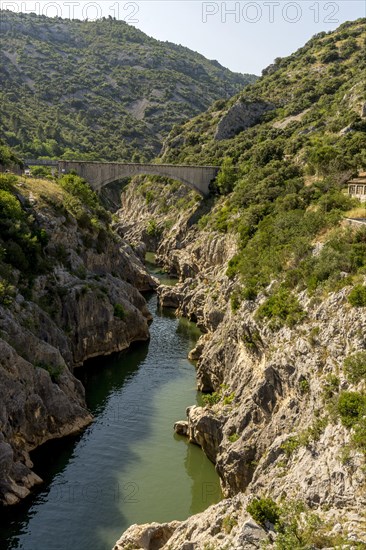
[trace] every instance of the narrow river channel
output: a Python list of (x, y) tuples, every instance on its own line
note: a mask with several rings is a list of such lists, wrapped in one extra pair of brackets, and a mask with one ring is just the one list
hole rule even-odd
[(122, 532), (132, 523), (161, 522), (185, 518), (204, 509), (221, 498), (219, 481), (213, 466), (200, 449), (173, 433), (173, 421), (185, 418), (185, 408), (201, 399), (195, 388), (195, 368), (187, 359), (187, 353), (194, 345), (199, 335), (198, 329), (185, 319), (176, 319), (172, 312), (158, 310), (156, 294), (148, 298), (149, 308), (153, 315), (150, 343), (137, 345), (117, 357), (97, 360), (79, 373), (85, 385), (88, 405), (96, 420), (81, 436), (47, 444), (33, 456), (37, 466), (36, 470), (46, 481), (32, 497), (18, 507), (0, 512), (0, 548), (6, 550), (14, 549), (33, 550), (110, 550)]

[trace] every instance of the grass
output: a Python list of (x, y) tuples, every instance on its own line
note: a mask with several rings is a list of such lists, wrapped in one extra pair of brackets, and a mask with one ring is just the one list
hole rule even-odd
[(236, 519), (234, 517), (230, 516), (225, 516), (222, 522), (222, 524), (223, 530), (228, 534), (230, 534), (232, 530), (238, 523)]
[(349, 218), (357, 218), (355, 219), (362, 218), (366, 218), (366, 202), (364, 207), (356, 207), (349, 210), (344, 213), (344, 217)]
[(55, 182), (56, 181), (32, 178), (26, 178), (25, 180), (21, 179), (19, 187), (22, 193), (27, 195), (27, 199), (31, 194), (39, 202), (40, 206), (48, 206), (51, 200), (56, 205), (62, 206), (66, 192)]

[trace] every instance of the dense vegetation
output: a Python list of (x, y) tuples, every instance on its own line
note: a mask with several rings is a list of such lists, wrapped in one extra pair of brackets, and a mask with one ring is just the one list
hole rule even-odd
[(5, 168), (5, 169), (14, 167), (15, 166), (20, 166), (21, 162), (11, 149), (0, 139), (0, 166)]
[(82, 179), (74, 175), (63, 176), (59, 181), (27, 180), (9, 173), (0, 175), (0, 304), (11, 305), (17, 289), (27, 298), (31, 298), (34, 281), (38, 275), (50, 273), (57, 262), (70, 268), (68, 257), (61, 248), (49, 247), (49, 234), (28, 197), (37, 194), (44, 208), (52, 211), (54, 216), (62, 216), (67, 224), (77, 223), (82, 230), (84, 244), (100, 253), (104, 251), (107, 240), (112, 238), (110, 227), (111, 215), (100, 205), (98, 197)]
[[(302, 48), (287, 58), (279, 59), (263, 72), (262, 78), (245, 88), (242, 94), (227, 101), (218, 101), (208, 111), (172, 131), (164, 149), (163, 161), (174, 162), (219, 164), (223, 167), (216, 183), (217, 195), (213, 209), (199, 220), (200, 228), (238, 234), (240, 251), (230, 262), (228, 276), (234, 278), (239, 274), (244, 285), (242, 292), (236, 295), (236, 310), (239, 298), (252, 299), (275, 279), (278, 283), (271, 286), (272, 295), (258, 312), (259, 316), (291, 324), (303, 316), (293, 292), (305, 288), (313, 292), (318, 289), (334, 289), (346, 284), (361, 282), (366, 269), (366, 229), (357, 230), (342, 224), (342, 219), (347, 212), (365, 216), (364, 207), (345, 193), (345, 184), (350, 177), (366, 167), (366, 23), (365, 19), (341, 25), (336, 32), (317, 34)], [(219, 122), (237, 101), (249, 104), (258, 100), (270, 103), (274, 108), (264, 114), (261, 121), (229, 139), (217, 139), (216, 132)], [(365, 292), (362, 285), (349, 300), (358, 307), (366, 304)]]
[(251, 75), (236, 74), (184, 47), (153, 39), (126, 23), (109, 18), (92, 22), (41, 17), (2, 11), (0, 21), (0, 129), (6, 141), (16, 152), (29, 158), (50, 157), (139, 161), (153, 157), (159, 152), (163, 139), (176, 123), (202, 112), (215, 100), (221, 97), (229, 97), (255, 78)]
[[(270, 498), (255, 498), (247, 505), (247, 510), (252, 516), (256, 522), (265, 527), (272, 525), (276, 533), (276, 537), (273, 546), (277, 550), (287, 550), (291, 548), (295, 550), (306, 550), (312, 548), (341, 548), (346, 547), (349, 540), (342, 535), (332, 531), (334, 525), (328, 524), (318, 514), (313, 512), (305, 505), (301, 501), (283, 500), (277, 503)], [(355, 550), (364, 548), (364, 543), (354, 543)]]

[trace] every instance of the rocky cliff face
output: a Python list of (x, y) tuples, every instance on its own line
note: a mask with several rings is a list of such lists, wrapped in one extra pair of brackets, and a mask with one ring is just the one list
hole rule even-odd
[(0, 495), (2, 504), (13, 504), (28, 495), (32, 486), (43, 481), (31, 471), (33, 466), (28, 452), (50, 439), (78, 432), (93, 420), (86, 409), (82, 385), (70, 372), (60, 354), (53, 347), (45, 345), (43, 350), (38, 348), (38, 356), (44, 360), (48, 356), (52, 368), (57, 375), (57, 381), (43, 368), (37, 367), (19, 355), (11, 345), (0, 339), (0, 379), (1, 397), (0, 420)]
[[(194, 213), (189, 212), (175, 225), (166, 224), (163, 216), (149, 206), (144, 210), (154, 214), (158, 226), (165, 228), (157, 248), (157, 257), (165, 267), (179, 276), (180, 281), (174, 288), (160, 287), (158, 292), (161, 305), (176, 308), (178, 313), (197, 321), (205, 332), (190, 356), (198, 360), (197, 369), (198, 388), (205, 392), (215, 392), (209, 406), (188, 408), (186, 431), (191, 442), (198, 444), (215, 464), (228, 500), (182, 523), (131, 527), (117, 544), (116, 548), (163, 548), (167, 549), (234, 548), (259, 548), (263, 537), (272, 545), (270, 528), (264, 531), (252, 524), (245, 511), (247, 499), (265, 497), (292, 502), (299, 500), (319, 512), (329, 532), (358, 542), (360, 548), (366, 544), (364, 455), (352, 444), (352, 431), (341, 423), (332, 406), (332, 399), (337, 392), (362, 390), (364, 383), (351, 383), (342, 369), (345, 357), (364, 348), (366, 317), (363, 310), (352, 308), (347, 300), (348, 288), (327, 295), (310, 298), (305, 292), (298, 297), (306, 316), (300, 324), (290, 327), (273, 328), (269, 323), (257, 319), (255, 312), (266, 296), (261, 295), (254, 301), (245, 301), (233, 312), (229, 302), (236, 285), (225, 276), (228, 261), (236, 249), (231, 237), (206, 232), (189, 223)], [(230, 517), (234, 514), (234, 528), (229, 532), (222, 522), (227, 510)], [(137, 216), (140, 208), (126, 192), (130, 210)]]
[(264, 113), (274, 108), (274, 106), (263, 101), (247, 102), (239, 100), (222, 116), (219, 122), (217, 128), (214, 138), (218, 141), (231, 138), (240, 132), (260, 122)]
[(232, 499), (223, 501), (216, 505), (211, 507), (204, 513), (194, 516), (183, 522), (173, 522), (165, 524), (154, 523), (140, 526), (135, 525), (130, 527), (116, 544), (113, 550), (124, 550), (128, 548), (143, 549), (161, 548), (165, 550), (176, 548), (187, 550), (210, 548), (224, 548), (240, 550), (253, 550), (261, 547), (267, 538), (266, 531), (255, 523), (245, 509), (248, 500), (242, 494)]
[(55, 203), (56, 195), (66, 197), (55, 183), (32, 181), (18, 184), (18, 199), (42, 230), (50, 237), (44, 253), (47, 269), (33, 279), (31, 289), (25, 293), (21, 286), (22, 276), (17, 270), (13, 270), (14, 284), (12, 299), (0, 302), (0, 503), (14, 504), (29, 493), (30, 488), (41, 480), (33, 473), (29, 452), (48, 440), (77, 432), (91, 422), (92, 418), (86, 407), (83, 387), (73, 374), (73, 369), (89, 358), (121, 351), (137, 340), (149, 339), (148, 321), (150, 316), (144, 299), (139, 290), (153, 289), (157, 284), (146, 272), (143, 265), (128, 245), (106, 226), (99, 226), (97, 231), (90, 227), (82, 227), (75, 217)]

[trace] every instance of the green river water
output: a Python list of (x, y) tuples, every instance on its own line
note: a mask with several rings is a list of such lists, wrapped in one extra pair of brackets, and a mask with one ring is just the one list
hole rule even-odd
[[(186, 357), (200, 335), (196, 326), (184, 319), (177, 319), (171, 311), (158, 311), (156, 294), (148, 298), (149, 307), (154, 317), (151, 326), (151, 342), (137, 345), (117, 357), (97, 360), (80, 371), (79, 375), (85, 385), (88, 406), (95, 416), (95, 422), (79, 436), (47, 444), (33, 455), (37, 471), (46, 482), (32, 496), (16, 508), (0, 512), (0, 548), (6, 550), (17, 548), (27, 550), (109, 550), (125, 529), (133, 523), (162, 522), (185, 518), (204, 509), (221, 498), (219, 480), (213, 466), (197, 446), (189, 445), (185, 439), (174, 434), (173, 425), (176, 420), (184, 419), (186, 406), (199, 402), (200, 397), (195, 388), (195, 368)], [(163, 283), (174, 283), (166, 278)]]

